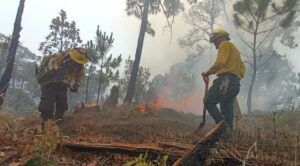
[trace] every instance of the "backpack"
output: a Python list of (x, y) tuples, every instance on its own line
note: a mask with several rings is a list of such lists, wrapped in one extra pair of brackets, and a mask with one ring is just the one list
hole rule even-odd
[(55, 82), (64, 80), (66, 71), (66, 67), (65, 63), (61, 63), (59, 68), (56, 70), (50, 70), (49, 67), (49, 63), (52, 56), (44, 56), (40, 65), (36, 64), (35, 67), (35, 76), (37, 80), (37, 81), (40, 85), (44, 85), (51, 82)]

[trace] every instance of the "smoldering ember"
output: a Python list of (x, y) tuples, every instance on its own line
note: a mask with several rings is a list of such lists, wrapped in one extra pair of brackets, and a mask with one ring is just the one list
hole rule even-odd
[(123, 0), (88, 0), (82, 1), (60, 0), (22, 0), (14, 1), (1, 0), (0, 16), (0, 165), (7, 166), (174, 166), (300, 166), (300, 129), (300, 81), (299, 34), (300, 21), (298, 0)]

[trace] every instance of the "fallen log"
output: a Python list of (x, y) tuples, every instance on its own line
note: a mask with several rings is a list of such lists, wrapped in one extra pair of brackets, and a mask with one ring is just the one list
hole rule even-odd
[(186, 151), (192, 148), (194, 146), (191, 144), (186, 144), (174, 142), (157, 142), (158, 146), (162, 148), (171, 148), (175, 149), (182, 150)]
[(167, 155), (168, 157), (169, 162), (173, 163), (174, 162), (183, 154), (178, 153), (181, 151), (176, 152), (174, 151), (169, 151), (165, 149), (160, 148), (158, 144), (129, 144), (123, 143), (103, 144), (96, 144), (98, 145), (90, 144), (83, 144), (69, 143), (65, 143), (58, 146), (63, 149), (67, 149), (78, 152), (102, 153), (112, 153), (125, 154), (129, 156), (140, 156), (138, 155), (147, 153), (148, 157), (152, 159), (157, 159), (158, 155), (159, 156)]
[(208, 154), (210, 149), (215, 143), (215, 142), (219, 140), (222, 134), (222, 127), (223, 121), (218, 124), (204, 136), (201, 140), (197, 142), (197, 144), (174, 163), (173, 162), (173, 166), (191, 166), (195, 165), (199, 166), (204, 165), (204, 162)]

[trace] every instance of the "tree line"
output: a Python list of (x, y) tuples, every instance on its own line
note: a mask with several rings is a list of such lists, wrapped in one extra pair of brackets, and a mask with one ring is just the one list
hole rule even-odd
[[(171, 35), (176, 16), (183, 12), (186, 22), (190, 27), (188, 33), (177, 41), (182, 48), (188, 48), (186, 60), (183, 65), (174, 65), (170, 70), (171, 75), (180, 75), (180, 78), (188, 77), (193, 79), (183, 79), (175, 80), (177, 86), (183, 86), (184, 92), (173, 92), (178, 97), (198, 88), (191, 81), (196, 82), (200, 80), (201, 65), (205, 66), (205, 56), (213, 54), (214, 52), (208, 42), (209, 35), (215, 27), (227, 27), (231, 33), (231, 38), (238, 41), (241, 53), (247, 65), (247, 75), (241, 85), (248, 88), (243, 88), (248, 114), (253, 111), (253, 105), (259, 105), (259, 100), (267, 96), (275, 100), (265, 100), (265, 105), (270, 107), (284, 103), (288, 100), (295, 99), (299, 96), (299, 74), (293, 72), (293, 67), (287, 59), (287, 55), (280, 55), (278, 46), (294, 49), (298, 46), (295, 40), (295, 33), (300, 24), (297, 18), (298, 0), (281, 0), (280, 2), (272, 0), (242, 0), (225, 2), (221, 0), (202, 1), (190, 0), (185, 1), (177, 0), (126, 0), (126, 12), (128, 16), (132, 15), (141, 20), (141, 25), (134, 59), (127, 58), (124, 73), (118, 70), (123, 60), (122, 55), (112, 55), (108, 53), (113, 47), (114, 39), (113, 32), (108, 33), (101, 30), (99, 26), (95, 27), (95, 38), (84, 43), (80, 37), (80, 31), (75, 21), (68, 21), (67, 14), (63, 9), (51, 22), (49, 35), (40, 44), (39, 51), (45, 55), (49, 55), (57, 52), (64, 53), (70, 48), (78, 46), (84, 47), (88, 50), (91, 62), (86, 67), (85, 79), (79, 91), (80, 95), (70, 94), (70, 103), (96, 101), (102, 101), (109, 87), (115, 84), (119, 86), (123, 103), (142, 102), (151, 101), (155, 91), (164, 87), (163, 83), (168, 81), (167, 76), (157, 76), (150, 80), (150, 69), (140, 66), (145, 34), (155, 37), (155, 32), (148, 19), (149, 14), (156, 15), (162, 11)], [(18, 110), (29, 107), (33, 109), (39, 94), (37, 84), (31, 75), (35, 62), (41, 59), (19, 43), (19, 39), (21, 28), (22, 13), (24, 8), (25, 0), (20, 0), (12, 36), (0, 35), (1, 69), (1, 79), (0, 86), (2, 99), (6, 97), (4, 104), (14, 106), (10, 108)], [(276, 97), (268, 94), (270, 86), (276, 88)], [(171, 72), (179, 68), (185, 72)], [(224, 16), (226, 21), (217, 21)], [(189, 6), (189, 10), (184, 12), (185, 6)], [(275, 42), (279, 39), (280, 43)], [(28, 105), (26, 107), (20, 104)]]

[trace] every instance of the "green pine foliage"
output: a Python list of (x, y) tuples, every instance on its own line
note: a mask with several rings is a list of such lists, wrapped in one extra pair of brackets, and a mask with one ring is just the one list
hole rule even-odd
[[(238, 26), (251, 30), (252, 29), (253, 31), (258, 24), (274, 24), (274, 18), (280, 19), (281, 21), (278, 26), (275, 24), (276, 27), (285, 27), (283, 28), (289, 27), (294, 20), (295, 18), (296, 12), (298, 5), (298, 1), (296, 0), (282, 0), (278, 2), (279, 1), (272, 0), (240, 0), (233, 5), (233, 8), (235, 12), (234, 17), (235, 22)], [(257, 25), (255, 25), (254, 25), (252, 20), (254, 20)], [(248, 24), (248, 28), (247, 27), (243, 24)], [(271, 21), (271, 23), (269, 22), (267, 21)]]
[(68, 21), (67, 18), (67, 13), (63, 10), (61, 10), (56, 18), (52, 19), (51, 23), (49, 27), (50, 29), (50, 33), (46, 36), (46, 40), (45, 41), (40, 43), (39, 49), (42, 53), (46, 55), (50, 55), (54, 53), (63, 53), (67, 51), (71, 48), (79, 46), (82, 42), (79, 32), (80, 31), (77, 27), (75, 21)]
[[(118, 80), (119, 76), (119, 71), (116, 69), (119, 67), (122, 60), (122, 55), (118, 55), (120, 56), (114, 58), (111, 53), (108, 57), (107, 54), (112, 47), (114, 42), (113, 33), (109, 35), (107, 35), (107, 33), (102, 31), (98, 25), (96, 32), (96, 36), (94, 42), (92, 40), (88, 42), (87, 41), (86, 47), (89, 53), (90, 59), (91, 57), (92, 63), (88, 70), (89, 72), (87, 77), (91, 77), (91, 74), (93, 74), (92, 70), (94, 69), (94, 74), (97, 75), (98, 83), (97, 98), (97, 102), (99, 99), (101, 91), (102, 93), (105, 89), (105, 88), (109, 86), (111, 82), (116, 81)], [(86, 95), (86, 100), (87, 102), (88, 94), (88, 84), (87, 82)], [(96, 68), (92, 68), (95, 64)], [(86, 79), (89, 80), (90, 78)]]

